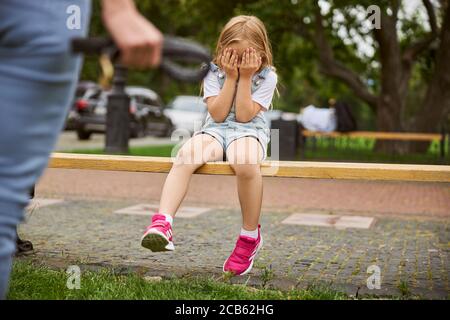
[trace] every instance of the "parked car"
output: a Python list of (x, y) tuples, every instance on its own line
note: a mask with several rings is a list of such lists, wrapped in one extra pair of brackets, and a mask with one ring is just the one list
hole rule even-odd
[(207, 105), (203, 102), (202, 97), (196, 96), (186, 96), (182, 95), (176, 97), (169, 103), (164, 111), (165, 115), (170, 118), (176, 129), (183, 129), (188, 130), (191, 134), (198, 128), (194, 128), (194, 124), (197, 123), (197, 127), (201, 125), (207, 113)]
[(77, 111), (76, 102), (79, 100), (85, 99), (85, 96), (89, 96), (94, 91), (100, 90), (100, 86), (96, 83), (91, 81), (82, 81), (78, 83), (73, 101), (67, 115), (64, 130), (76, 130), (77, 119), (79, 115)]
[[(164, 105), (159, 95), (150, 89), (139, 87), (126, 87), (126, 92), (130, 97), (129, 115), (130, 115), (130, 138), (142, 137), (146, 135), (165, 136), (170, 136), (173, 130), (173, 125), (170, 119), (163, 114)], [(76, 106), (79, 116), (77, 120), (76, 130), (79, 140), (89, 140), (92, 133), (106, 133), (107, 98), (110, 92), (99, 90), (93, 90), (86, 94), (83, 98), (76, 101)]]

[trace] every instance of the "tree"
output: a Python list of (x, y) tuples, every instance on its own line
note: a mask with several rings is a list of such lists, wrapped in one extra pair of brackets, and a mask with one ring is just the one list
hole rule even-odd
[[(418, 131), (429, 132), (433, 130), (433, 127), (429, 125), (435, 123), (440, 119), (444, 121), (449, 121), (450, 109), (450, 6), (447, 2), (442, 26), (439, 39), (440, 45), (436, 53), (435, 64), (435, 71), (428, 88), (424, 101), (416, 119), (415, 127), (416, 127)], [(421, 146), (418, 151), (422, 151)], [(444, 124), (448, 126), (448, 122)]]

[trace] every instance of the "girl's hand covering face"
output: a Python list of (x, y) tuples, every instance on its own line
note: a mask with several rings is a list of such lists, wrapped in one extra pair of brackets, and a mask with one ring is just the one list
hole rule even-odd
[(240, 77), (244, 77), (251, 78), (256, 71), (260, 68), (262, 61), (261, 57), (258, 55), (255, 49), (250, 47), (245, 50), (242, 55), (241, 62), (239, 66), (239, 73)]
[(230, 48), (226, 48), (222, 53), (220, 60), (223, 69), (226, 75), (226, 77), (235, 80), (237, 80), (239, 75), (238, 66), (238, 56), (237, 51)]

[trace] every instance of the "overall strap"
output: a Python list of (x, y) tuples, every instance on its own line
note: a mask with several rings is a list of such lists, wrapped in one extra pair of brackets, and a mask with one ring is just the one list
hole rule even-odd
[(256, 91), (259, 88), (266, 78), (267, 74), (270, 72), (271, 68), (267, 66), (266, 67), (262, 69), (259, 73), (254, 76), (252, 82), (252, 93)]
[(224, 84), (225, 80), (225, 74), (215, 63), (211, 62), (210, 63), (210, 69), (216, 76), (220, 86), (220, 88), (222, 88)]

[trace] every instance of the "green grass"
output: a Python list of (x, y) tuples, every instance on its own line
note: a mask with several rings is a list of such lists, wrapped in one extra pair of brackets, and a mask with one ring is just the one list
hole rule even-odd
[[(450, 161), (449, 155), (443, 160), (438, 157), (438, 143), (432, 143), (427, 153), (423, 154), (417, 154), (397, 155), (377, 153), (373, 151), (374, 144), (374, 140), (360, 138), (356, 139), (337, 138), (332, 148), (330, 140), (325, 138), (318, 138), (315, 149), (313, 149), (311, 141), (309, 141), (304, 160), (321, 161), (339, 161), (362, 162), (394, 163), (415, 164), (448, 164)], [(171, 144), (167, 145), (159, 145), (149, 146), (131, 147), (129, 155), (144, 156), (153, 156), (170, 157), (173, 149), (175, 145)], [(98, 154), (104, 154), (103, 149), (79, 149), (66, 152), (73, 153)], [(297, 160), (302, 160), (300, 154), (300, 149), (297, 155)]]
[[(448, 164), (450, 161), (448, 146), (446, 143), (446, 159), (440, 159), (439, 154), (439, 141), (432, 142), (427, 152), (422, 154), (410, 154), (400, 155), (379, 153), (374, 151), (375, 139), (357, 138), (351, 138), (344, 137), (333, 139), (322, 137), (316, 140), (315, 149), (312, 139), (308, 139), (307, 150), (305, 154), (305, 160), (324, 161), (340, 161), (363, 162), (392, 163), (417, 164)], [(300, 160), (300, 153), (298, 158)]]
[(80, 288), (71, 290), (66, 287), (68, 276), (64, 270), (53, 270), (47, 267), (21, 259), (17, 259), (14, 263), (8, 299), (42, 299), (46, 300), (73, 299), (127, 299), (133, 300), (150, 299), (155, 300), (176, 299), (209, 299), (247, 299), (251, 300), (256, 299), (260, 300), (271, 299), (300, 299), (304, 300), (319, 299), (333, 300), (350, 299), (347, 295), (336, 292), (328, 288), (313, 287), (305, 290), (299, 290), (283, 291), (253, 288), (243, 285), (230, 285), (227, 280), (219, 281), (212, 278), (200, 277), (191, 277), (168, 279), (157, 282), (150, 282), (145, 280), (137, 274), (120, 275), (116, 274), (112, 270), (104, 269), (98, 272), (82, 270)]
[[(141, 156), (153, 156), (170, 157), (173, 148), (176, 145), (170, 144), (168, 145), (156, 145), (148, 146), (130, 147), (130, 153), (126, 155)], [(63, 151), (66, 153), (95, 154), (105, 154), (104, 149), (74, 149), (76, 150)]]
[(397, 286), (402, 296), (403, 297), (407, 297), (411, 295), (411, 294), (407, 281), (403, 280), (401, 280), (398, 284)]

